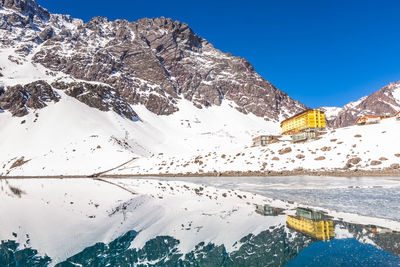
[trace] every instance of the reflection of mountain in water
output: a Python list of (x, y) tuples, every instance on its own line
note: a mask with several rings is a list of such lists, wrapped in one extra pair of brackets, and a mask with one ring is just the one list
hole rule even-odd
[[(307, 237), (286, 229), (282, 226), (266, 230), (257, 235), (249, 235), (241, 239), (237, 245), (241, 245), (239, 249), (231, 253), (227, 253), (226, 249), (223, 245), (219, 246), (201, 243), (196, 246), (195, 250), (183, 255), (177, 250), (178, 240), (167, 236), (159, 236), (147, 242), (143, 248), (139, 249), (129, 248), (131, 243), (138, 233), (132, 230), (108, 244), (98, 243), (69, 258), (64, 262), (57, 264), (57, 266), (74, 266), (74, 264), (80, 264), (83, 266), (104, 266), (109, 264), (111, 266), (118, 266), (129, 263), (133, 265), (143, 264), (153, 266), (239, 266), (247, 265), (256, 266), (284, 266), (290, 259), (295, 258), (299, 251), (310, 245), (313, 242)], [(37, 251), (32, 249), (25, 249), (23, 254), (15, 249), (7, 249), (12, 244), (16, 244), (12, 241), (8, 241), (0, 245), (0, 266), (16, 266), (16, 258), (20, 266), (45, 266), (50, 262), (48, 257), (42, 258), (37, 255)], [(30, 258), (21, 261), (21, 255)]]
[(72, 266), (69, 264), (82, 264), (83, 266), (116, 265), (128, 262), (138, 264), (144, 264), (151, 263), (151, 265), (174, 266), (178, 265), (185, 266), (237, 266), (241, 265), (264, 266), (268, 265), (275, 266), (282, 266), (297, 255), (298, 251), (309, 245), (311, 242), (308, 238), (285, 231), (285, 227), (281, 227), (264, 231), (257, 236), (249, 235), (239, 240), (242, 245), (236, 252), (228, 253), (223, 245), (219, 246), (201, 243), (196, 246), (196, 249), (185, 255), (183, 255), (177, 250), (178, 240), (166, 236), (162, 237), (158, 237), (147, 242), (145, 246), (141, 249), (129, 249), (130, 244), (137, 234), (131, 231), (108, 245), (102, 244), (97, 244), (68, 259), (58, 266)]
[[(322, 263), (319, 258), (324, 257), (323, 261), (339, 259), (354, 254), (353, 260), (348, 259), (347, 263), (357, 263), (358, 257), (368, 256), (370, 260), (368, 264), (383, 262), (387, 261), (396, 264), (400, 264), (400, 258), (392, 254), (400, 255), (400, 234), (385, 234), (381, 235), (368, 232), (364, 226), (339, 222), (335, 222), (336, 227), (345, 228), (356, 239), (334, 240), (327, 242), (314, 242), (310, 237), (284, 227), (272, 227), (256, 235), (251, 234), (242, 238), (237, 244), (238, 250), (228, 253), (223, 245), (217, 246), (213, 244), (199, 243), (193, 251), (184, 255), (178, 251), (179, 240), (166, 236), (159, 236), (147, 242), (142, 249), (129, 248), (138, 233), (134, 231), (130, 231), (108, 244), (98, 243), (69, 258), (64, 262), (57, 264), (59, 267), (79, 265), (86, 266), (118, 266), (127, 264), (133, 265), (168, 266), (275, 266), (282, 266), (286, 264), (301, 263), (306, 259), (312, 265)], [(0, 249), (0, 266), (47, 266), (52, 260), (48, 257), (39, 256), (36, 250), (29, 248), (18, 250), (18, 245), (13, 241), (1, 242)], [(375, 243), (377, 248), (368, 244), (364, 245), (366, 241)], [(389, 253), (378, 249), (379, 247), (392, 253)]]
[(0, 266), (5, 266), (9, 267), (14, 266), (47, 266), (51, 261), (50, 257), (45, 256), (43, 257), (39, 256), (37, 250), (29, 248), (20, 249), (18, 244), (14, 241), (1, 241), (0, 248)]

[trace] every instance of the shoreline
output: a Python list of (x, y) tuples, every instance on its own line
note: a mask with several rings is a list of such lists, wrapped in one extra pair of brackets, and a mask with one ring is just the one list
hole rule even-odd
[(196, 173), (181, 173), (143, 174), (110, 174), (104, 173), (97, 176), (92, 174), (86, 175), (37, 175), (15, 176), (0, 176), (0, 179), (69, 179), (90, 178), (95, 179), (100, 177), (107, 178), (126, 178), (133, 177), (131, 178), (146, 177), (266, 177), (270, 176), (275, 177), (282, 176), (280, 177), (289, 176), (315, 176), (338, 177), (388, 177), (392, 176), (400, 178), (400, 169), (369, 170), (362, 170), (357, 169), (353, 170), (342, 170), (322, 171), (314, 170), (316, 171), (306, 170), (280, 171), (236, 171), (218, 172)]

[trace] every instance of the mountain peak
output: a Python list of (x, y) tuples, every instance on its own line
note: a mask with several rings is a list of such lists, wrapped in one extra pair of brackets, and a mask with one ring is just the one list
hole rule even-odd
[[(338, 109), (335, 109), (333, 113), (331, 112), (331, 116), (327, 116), (327, 121), (328, 125), (335, 128), (340, 127), (344, 127), (348, 126), (353, 125), (358, 117), (365, 115), (392, 115), (400, 110), (400, 82), (392, 82), (373, 93), (367, 96), (365, 96), (354, 102), (349, 103), (343, 107)], [(331, 108), (327, 110), (333, 110)], [(326, 110), (328, 108), (323, 108)]]
[(42, 20), (43, 20), (47, 21), (50, 17), (50, 13), (45, 9), (40, 6), (36, 3), (36, 0), (0, 0), (0, 7), (11, 9), (16, 11), (26, 16), (36, 16)]
[[(21, 64), (26, 61), (26, 55), (33, 52), (32, 61), (33, 68), (39, 64), (46, 68), (48, 72), (63, 74), (69, 78), (104, 84), (114, 89), (130, 104), (142, 104), (150, 111), (158, 115), (169, 115), (179, 110), (178, 105), (179, 100), (184, 99), (192, 102), (194, 106), (200, 109), (212, 106), (219, 106), (226, 100), (242, 113), (251, 113), (266, 120), (278, 121), (304, 109), (304, 105), (294, 100), (261, 77), (247, 60), (220, 51), (194, 32), (186, 23), (163, 17), (141, 19), (135, 22), (120, 20), (111, 21), (104, 17), (95, 17), (86, 23), (82, 23), (51, 14), (40, 6), (33, 0), (0, 0), (1, 6), (14, 11), (18, 18), (16, 22), (4, 15), (5, 25), (14, 33), (7, 36), (15, 50), (15, 56), (8, 59)], [(14, 29), (25, 28), (33, 19), (35, 24), (28, 33)], [(39, 76), (46, 81), (53, 78), (46, 76)], [(4, 74), (12, 70), (3, 69)], [(30, 79), (27, 83), (36, 82)]]

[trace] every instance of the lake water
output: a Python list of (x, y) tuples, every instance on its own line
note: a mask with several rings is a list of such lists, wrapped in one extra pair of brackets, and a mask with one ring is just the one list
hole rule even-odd
[(303, 204), (325, 208), (332, 210), (395, 220), (400, 222), (400, 177), (356, 177), (352, 178), (340, 177), (308, 176), (290, 176), (286, 177), (198, 177), (156, 178), (152, 179), (169, 180), (173, 179), (222, 188), (236, 189), (278, 199), (293, 201)]
[[(218, 245), (206, 242), (198, 243), (194, 249), (187, 253), (181, 253), (177, 248), (181, 241), (171, 236), (162, 235), (149, 239), (142, 248), (133, 248), (132, 244), (140, 233), (132, 229), (113, 239), (109, 242), (97, 242), (89, 245), (80, 251), (59, 262), (40, 252), (28, 243), (20, 244), (12, 239), (0, 239), (0, 266), (82, 266), (400, 266), (400, 233), (381, 227), (348, 222), (334, 219), (322, 213), (323, 219), (327, 226), (331, 221), (333, 228), (325, 227), (323, 240), (317, 235), (320, 219), (309, 220), (309, 225), (318, 225), (309, 232), (289, 224), (288, 216), (279, 212), (267, 214), (284, 222), (276, 226), (266, 228), (259, 233), (246, 235), (239, 240), (237, 249), (230, 251), (222, 244)], [(297, 203), (334, 210), (389, 219), (395, 221), (400, 221), (400, 178), (369, 177), (357, 178), (325, 177), (211, 177), (149, 178), (162, 181), (177, 180), (224, 189), (237, 189), (279, 199), (293, 201)], [(6, 214), (0, 214), (0, 221), (5, 219)], [(292, 216), (298, 220), (303, 220), (301, 216)], [(186, 218), (181, 218), (183, 224)], [(45, 228), (42, 235), (46, 235)], [(330, 238), (329, 231), (333, 231)], [(79, 202), (73, 204), (79, 206)]]

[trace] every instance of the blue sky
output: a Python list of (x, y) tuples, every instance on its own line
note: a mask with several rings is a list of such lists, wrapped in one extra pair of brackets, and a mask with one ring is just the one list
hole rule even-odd
[(340, 0), (328, 0), (302, 1), (296, 0), (252, 1), (215, 1), (206, 0), (200, 1), (131, 1), (71, 0), (67, 1), (37, 0), (38, 3), (52, 12), (68, 14), (86, 21), (95, 16), (103, 16), (113, 19), (123, 18), (133, 21), (143, 17), (167, 17), (187, 23), (200, 36), (206, 39), (219, 49), (247, 59), (263, 77), (294, 98), (311, 107), (328, 106), (341, 106), (373, 92), (391, 82), (400, 80), (400, 1)]

